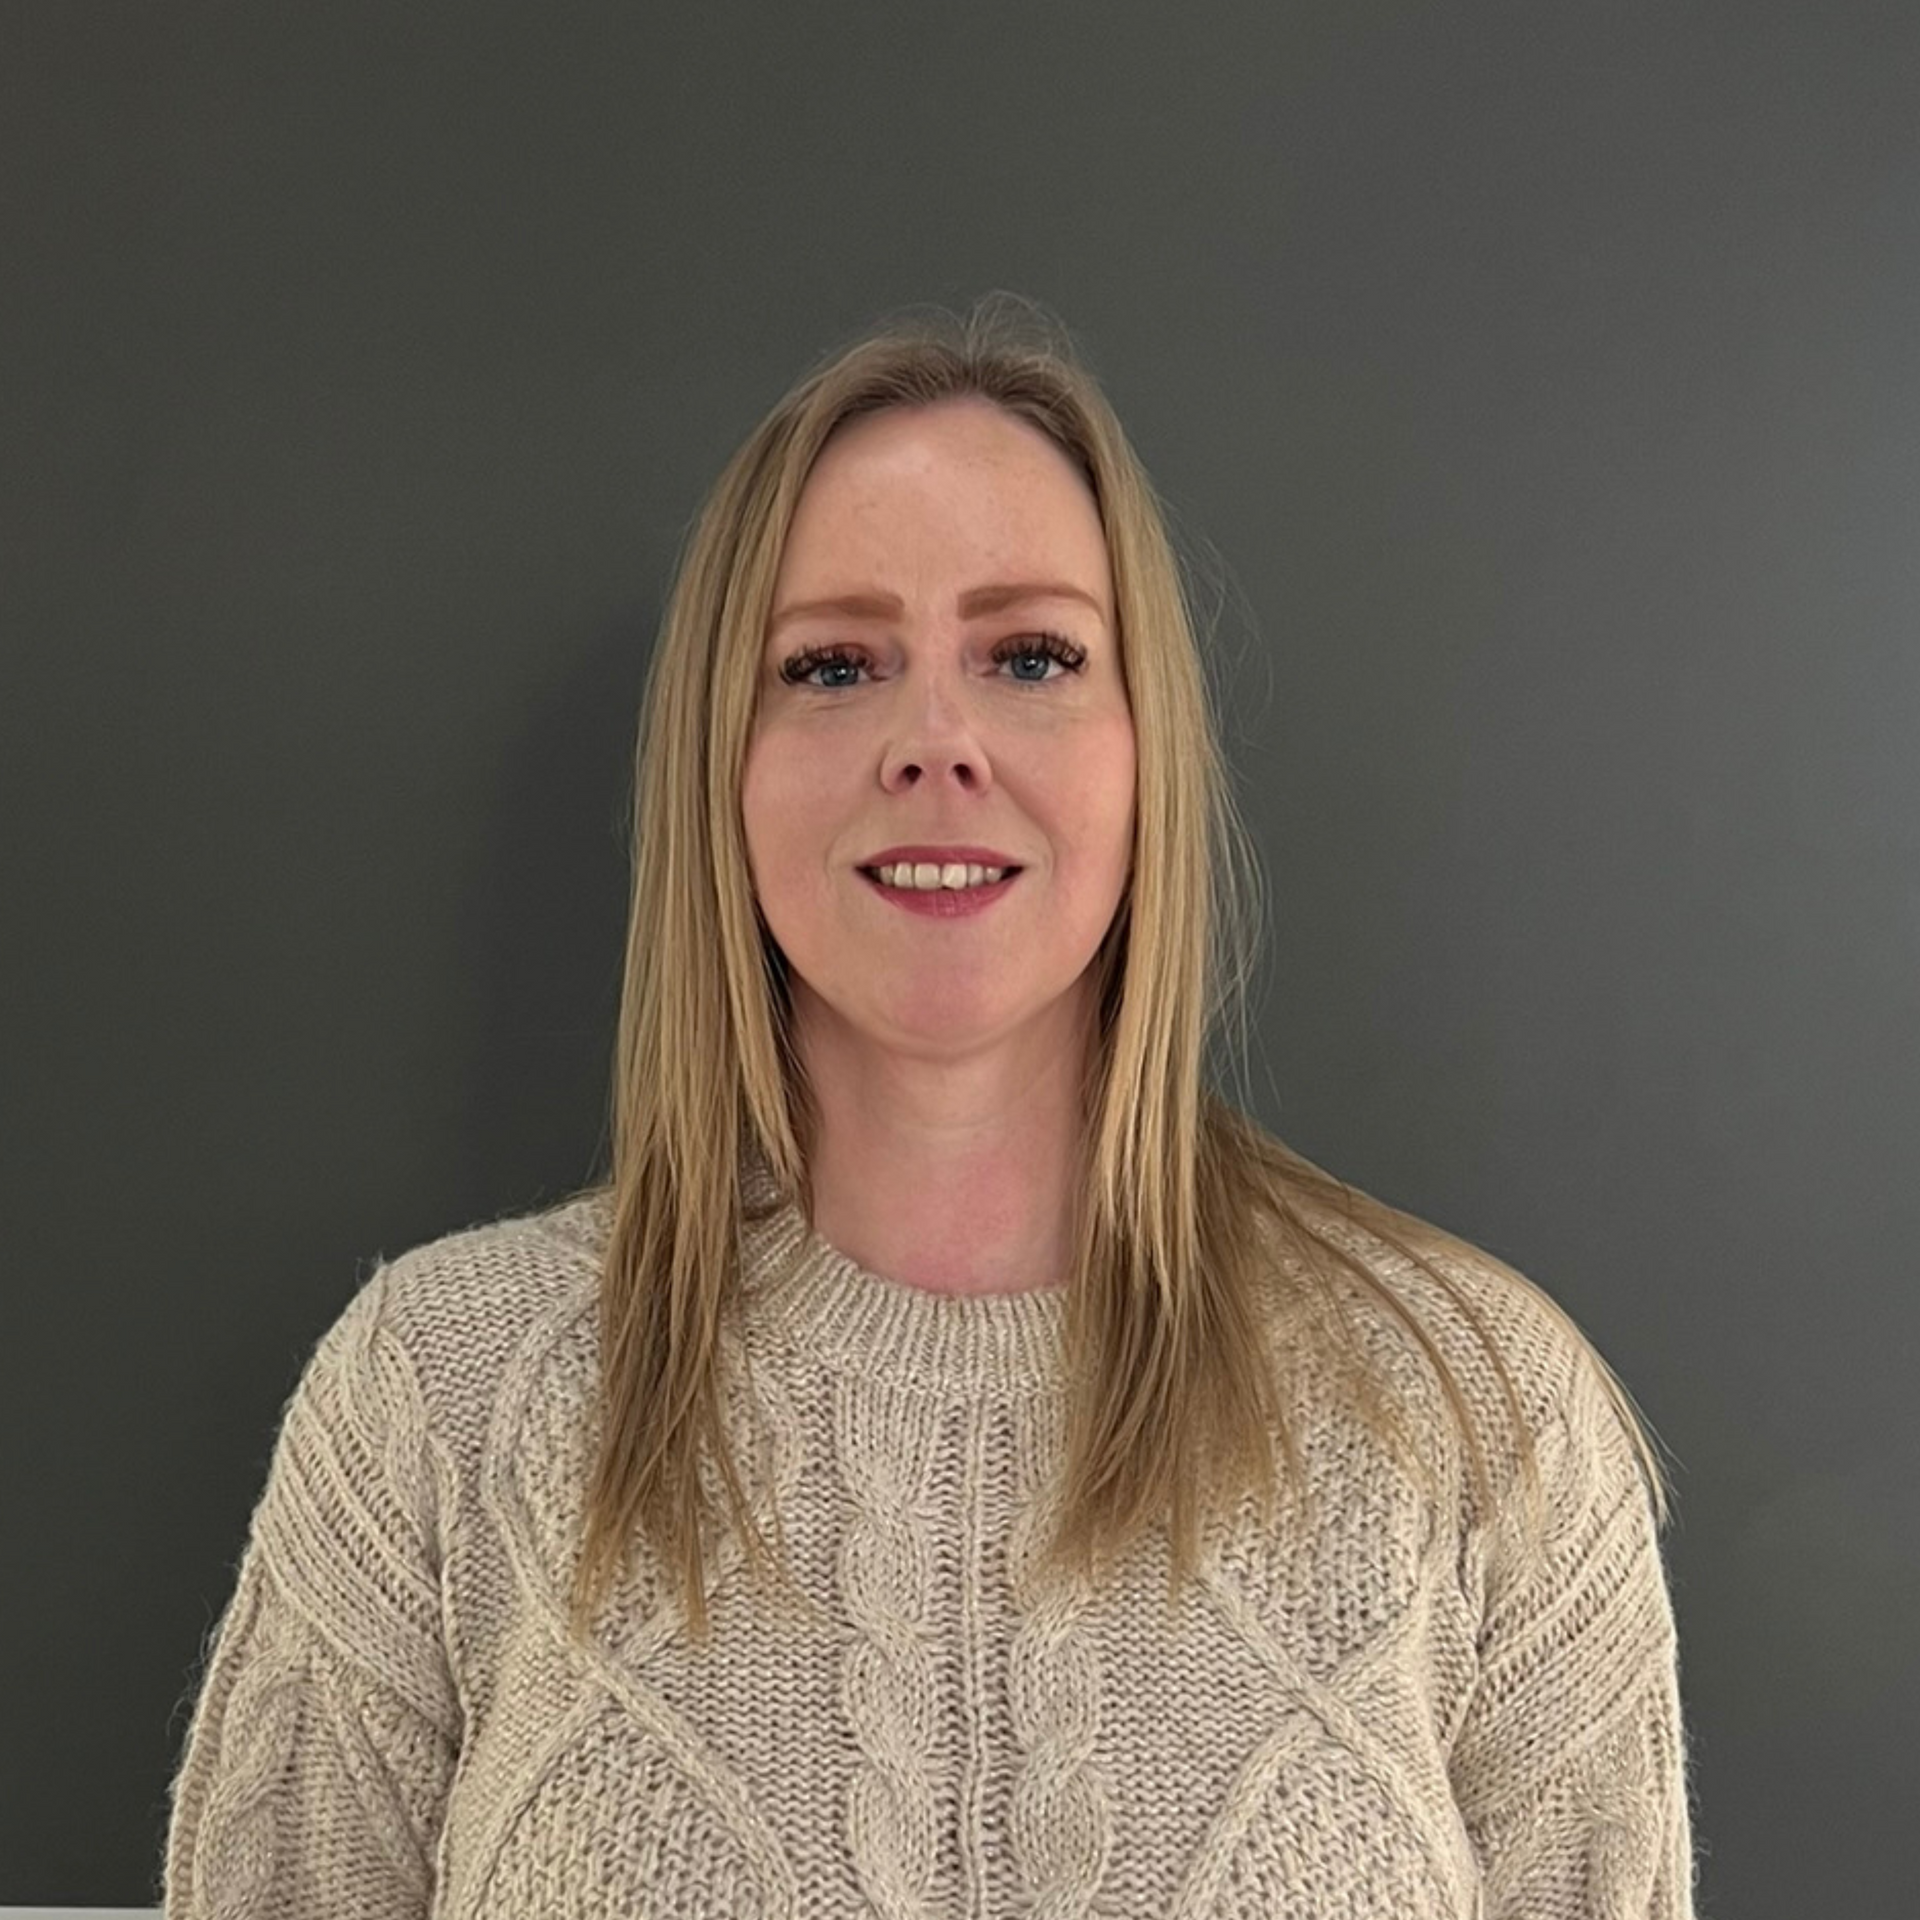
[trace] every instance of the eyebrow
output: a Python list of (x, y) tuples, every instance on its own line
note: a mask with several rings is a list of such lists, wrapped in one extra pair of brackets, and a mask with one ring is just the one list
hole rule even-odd
[[(1083, 589), (1066, 582), (1021, 582), (983, 586), (966, 591), (959, 599), (961, 617), (976, 617), (1000, 612), (1017, 605), (1040, 599), (1068, 599), (1083, 603), (1105, 619), (1109, 618), (1105, 603)], [(898, 596), (869, 593), (852, 593), (843, 595), (792, 603), (778, 610), (769, 621), (769, 633), (796, 619), (826, 615), (875, 620), (898, 618), (905, 609)]]

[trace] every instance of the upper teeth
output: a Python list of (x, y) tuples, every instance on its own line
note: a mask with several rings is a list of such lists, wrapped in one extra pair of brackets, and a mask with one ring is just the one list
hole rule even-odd
[(905, 863), (873, 869), (881, 885), (922, 890), (957, 889), (995, 883), (1005, 876), (1006, 869), (957, 863), (944, 864), (926, 863)]

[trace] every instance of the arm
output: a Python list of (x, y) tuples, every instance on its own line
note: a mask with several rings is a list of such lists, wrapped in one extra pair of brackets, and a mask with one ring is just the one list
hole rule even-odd
[(1649, 1497), (1627, 1434), (1590, 1361), (1581, 1356), (1565, 1405), (1538, 1441), (1545, 1525), (1537, 1556), (1505, 1526), (1470, 1550), (1471, 1578), (1483, 1597), (1477, 1679), (1450, 1762), (1456, 1798), (1482, 1867), (1491, 1920), (1693, 1920), (1691, 1829), (1674, 1623)]
[(446, 1465), (431, 1441), (407, 1357), (379, 1322), (384, 1279), (375, 1279), (322, 1340), (289, 1403), (236, 1585), (214, 1641), (175, 1786), (164, 1876), (168, 1920), (304, 1920), (350, 1914), (370, 1920), (419, 1920), (431, 1906), (434, 1852), (460, 1733), (460, 1710), (441, 1635), (437, 1514)]

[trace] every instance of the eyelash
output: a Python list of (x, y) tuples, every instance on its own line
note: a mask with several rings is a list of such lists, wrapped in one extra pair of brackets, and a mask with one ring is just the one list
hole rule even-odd
[[(1052, 633), (1038, 633), (999, 643), (990, 657), (999, 666), (1017, 658), (1039, 656), (1057, 662), (1065, 672), (1019, 683), (1038, 686), (1084, 669), (1086, 651), (1063, 636)], [(805, 684), (809, 675), (824, 667), (835, 666), (865, 667), (868, 663), (864, 653), (840, 644), (801, 651), (782, 664), (779, 675), (787, 684)], [(831, 687), (814, 689), (820, 691), (843, 690)]]

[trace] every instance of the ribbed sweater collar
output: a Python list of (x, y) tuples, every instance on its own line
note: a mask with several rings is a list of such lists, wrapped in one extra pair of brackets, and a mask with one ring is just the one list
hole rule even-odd
[(789, 1200), (746, 1230), (742, 1278), (745, 1323), (750, 1343), (763, 1337), (833, 1370), (955, 1397), (1033, 1394), (1061, 1389), (1066, 1290), (1061, 1287), (975, 1296), (936, 1294), (868, 1271), (813, 1232), (796, 1204)]

